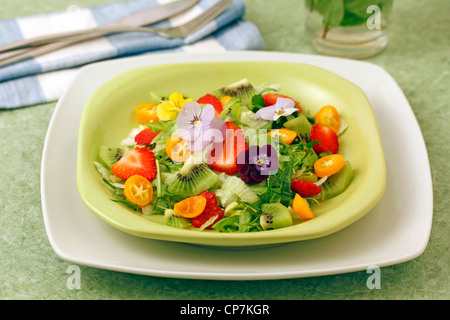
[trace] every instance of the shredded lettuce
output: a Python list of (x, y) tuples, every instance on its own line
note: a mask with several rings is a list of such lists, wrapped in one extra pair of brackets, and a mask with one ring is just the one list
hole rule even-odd
[(218, 215), (214, 215), (216, 216), (213, 216), (200, 226), (199, 230), (201, 231), (208, 227), (212, 225), (218, 217)]
[(150, 102), (156, 105), (158, 105), (161, 101), (163, 98), (163, 97), (156, 93), (152, 91), (151, 91), (149, 95), (150, 95)]
[(170, 120), (168, 121), (162, 121), (154, 123), (149, 123), (148, 125), (152, 130), (154, 132), (160, 132), (154, 139), (151, 143), (155, 145), (152, 151), (156, 158), (167, 158), (167, 155), (165, 149), (166, 142), (169, 140), (172, 135), (176, 133), (179, 129), (177, 125), (175, 120)]
[(340, 127), (338, 132), (337, 133), (338, 136), (342, 135), (346, 130), (348, 128), (348, 124), (342, 116), (340, 116)]
[(94, 161), (93, 163), (98, 172), (101, 174), (103, 180), (107, 182), (118, 189), (124, 189), (123, 180), (111, 173), (110, 169), (109, 169), (102, 164), (98, 162)]
[(254, 112), (246, 107), (241, 107), (241, 112), (239, 121), (241, 125), (241, 128), (244, 132), (245, 133), (247, 128), (248, 129), (258, 130), (263, 129), (270, 129), (272, 121), (266, 120), (257, 119)]
[(259, 199), (258, 195), (242, 180), (235, 176), (227, 176), (224, 181), (221, 188), (217, 190), (216, 195), (220, 200), (223, 206), (225, 207), (233, 202), (239, 200), (250, 203), (256, 203)]
[(265, 181), (261, 183), (260, 184), (254, 185), (249, 186), (252, 191), (258, 195), (260, 195), (266, 192), (268, 187), (267, 186), (267, 182)]
[(132, 147), (136, 145), (135, 139), (136, 135), (140, 133), (142, 130), (146, 128), (147, 127), (143, 125), (139, 125), (141, 126), (131, 129), (131, 130), (127, 136), (126, 138), (121, 141), (122, 146), (127, 147)]
[(228, 232), (226, 233), (235, 232), (249, 232), (258, 231), (262, 230), (259, 220), (260, 215), (253, 212), (245, 208), (244, 210), (240, 210), (229, 216), (224, 217), (212, 226), (213, 229), (222, 232)]

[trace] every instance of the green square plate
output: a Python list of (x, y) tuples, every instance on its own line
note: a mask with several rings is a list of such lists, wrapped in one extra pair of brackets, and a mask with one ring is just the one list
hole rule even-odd
[[(80, 196), (86, 206), (95, 214), (113, 227), (136, 236), (153, 239), (215, 246), (251, 246), (284, 243), (322, 237), (341, 230), (361, 218), (373, 208), (383, 195), (386, 183), (386, 166), (378, 129), (373, 111), (363, 91), (352, 83), (331, 72), (312, 65), (288, 62), (251, 61), (217, 62), (173, 63), (136, 68), (116, 76), (99, 87), (92, 95), (84, 107), (79, 130), (77, 165), (77, 184)], [(317, 218), (309, 221), (295, 220), (295, 226), (270, 231), (247, 233), (219, 233), (215, 231), (201, 231), (175, 228), (164, 225), (160, 215), (146, 216), (140, 215), (120, 204), (110, 200), (92, 162), (98, 160), (98, 152), (101, 145), (118, 145), (131, 129), (138, 126), (133, 110), (137, 104), (148, 101), (150, 91), (166, 95), (176, 91), (195, 97), (237, 81), (245, 77), (254, 85), (281, 84), (281, 92), (301, 102), (302, 107), (314, 114), (320, 107), (330, 104), (335, 106), (348, 124), (348, 129), (340, 138), (340, 153), (351, 163), (356, 175), (353, 182), (344, 193), (313, 208)]]

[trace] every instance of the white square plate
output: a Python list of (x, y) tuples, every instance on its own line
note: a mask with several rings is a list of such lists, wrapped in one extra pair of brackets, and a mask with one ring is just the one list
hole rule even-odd
[[(388, 73), (378, 66), (366, 62), (320, 56), (273, 52), (259, 52), (243, 51), (234, 52), (156, 55), (102, 62), (82, 68), (58, 103), (50, 123), (44, 147), (41, 174), (41, 191), (44, 222), (51, 246), (60, 258), (73, 263), (105, 269), (146, 275), (179, 278), (228, 280), (251, 280), (291, 278), (326, 275), (365, 270), (372, 265), (381, 267), (401, 263), (418, 257), (426, 248), (431, 230), (433, 207), (432, 183), (428, 157), (421, 131), (407, 100), (397, 84)], [(96, 88), (113, 77), (130, 69), (151, 65), (206, 61), (279, 61), (310, 64), (329, 70), (358, 85), (366, 94), (374, 110), (380, 132), (387, 165), (387, 182), (385, 194), (376, 206), (364, 217), (345, 229), (323, 238), (273, 246), (242, 248), (217, 248), (139, 238), (122, 232), (106, 224), (87, 209), (79, 197), (76, 182), (76, 158), (79, 121), (86, 101)]]

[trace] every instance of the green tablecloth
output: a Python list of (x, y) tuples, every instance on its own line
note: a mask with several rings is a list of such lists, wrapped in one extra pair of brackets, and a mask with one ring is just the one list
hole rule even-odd
[[(0, 180), (0, 299), (284, 299), (450, 299), (448, 236), (450, 150), (447, 136), (449, 132), (450, 37), (448, 37), (450, 4), (449, 0), (430, 0), (426, 1), (395, 0), (389, 47), (381, 54), (366, 60), (384, 67), (399, 84), (409, 101), (421, 127), (428, 150), (433, 178), (434, 204), (433, 227), (429, 243), (424, 253), (414, 260), (381, 269), (382, 289), (370, 290), (366, 285), (368, 275), (365, 271), (328, 276), (281, 280), (255, 281), (221, 281), (177, 279), (135, 275), (81, 266), (83, 287), (79, 290), (68, 290), (66, 270), (71, 264), (58, 258), (50, 246), (44, 227), (40, 197), (40, 167), (45, 134), (56, 103), (52, 103), (9, 111), (0, 111)], [(303, 53), (316, 53), (304, 38), (303, 13), (303, 2), (298, 0), (245, 0), (247, 7), (246, 17), (260, 29), (265, 42), (265, 50)], [(1, 0), (0, 19), (63, 10), (73, 4), (81, 7), (114, 1), (102, 0), (39, 0)]]

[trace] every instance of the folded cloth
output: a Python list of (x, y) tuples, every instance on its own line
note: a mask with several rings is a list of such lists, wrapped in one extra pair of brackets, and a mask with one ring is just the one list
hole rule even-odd
[[(128, 56), (177, 52), (195, 52), (237, 50), (263, 50), (263, 41), (257, 28), (250, 22), (244, 19), (245, 6), (242, 0), (234, 0), (231, 6), (213, 21), (194, 33), (185, 38), (170, 39), (155, 34), (143, 32), (130, 32), (113, 34), (75, 45), (38, 57), (0, 68), (0, 109), (9, 109), (40, 104), (57, 100), (76, 74), (80, 67), (94, 62)], [(171, 0), (135, 0), (102, 5), (94, 7), (36, 16), (0, 21), (0, 44), (11, 42), (57, 32), (87, 29), (160, 4), (169, 2)], [(186, 22), (214, 4), (218, 0), (200, 0), (196, 6), (183, 13), (152, 25), (156, 28), (168, 27)]]

